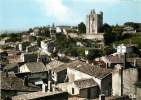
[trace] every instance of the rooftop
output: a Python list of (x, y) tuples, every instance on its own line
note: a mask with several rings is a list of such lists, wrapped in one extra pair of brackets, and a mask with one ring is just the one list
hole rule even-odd
[(123, 57), (118, 55), (117, 55), (114, 56), (110, 55), (105, 57), (112, 63), (123, 63), (124, 61)]
[(46, 65), (47, 67), (48, 68), (52, 68), (50, 69), (55, 68), (56, 68), (65, 63), (62, 62), (57, 60), (53, 60)]
[(103, 78), (111, 73), (111, 71), (112, 70), (98, 67), (94, 66), (96, 65), (91, 65), (81, 61), (75, 61), (73, 62), (69, 64), (68, 63), (69, 68), (75, 69), (76, 70), (87, 74), (91, 76), (93, 76), (97, 78)]
[[(47, 66), (46, 68), (45, 65), (41, 62), (33, 62), (29, 63), (23, 64), (27, 66), (31, 73), (39, 72), (43, 72), (48, 70)], [(22, 66), (21, 65), (21, 67), (22, 67)]]
[(73, 61), (69, 63), (65, 64), (62, 65), (57, 68), (54, 69), (54, 71), (58, 72), (65, 69), (69, 68), (82, 72), (91, 76), (93, 76), (97, 78), (103, 78), (108, 75), (111, 74), (111, 70), (109, 69), (108, 69), (97, 67), (94, 65), (86, 64), (88, 63), (84, 62), (77, 60), (78, 61)]
[(80, 89), (92, 87), (97, 86), (97, 83), (92, 79), (83, 79), (75, 81), (74, 80), (74, 84)]
[(36, 91), (40, 91), (40, 88), (36, 86), (35, 86), (32, 84), (31, 83), (27, 86), (24, 85), (24, 80), (23, 80), (19, 78), (14, 75), (10, 74), (7, 75), (9, 76), (4, 75), (4, 73), (2, 73), (1, 76), (0, 81), (1, 79), (1, 83), (0, 86), (1, 84), (0, 88), (3, 90), (9, 90), (24, 91), (28, 91), (32, 92)]
[(37, 91), (39, 92), (35, 92), (27, 94), (20, 95), (12, 97), (12, 100), (31, 100), (40, 98), (45, 97), (56, 95), (63, 94), (67, 94), (67, 92), (60, 92), (56, 91), (52, 92), (47, 92)]

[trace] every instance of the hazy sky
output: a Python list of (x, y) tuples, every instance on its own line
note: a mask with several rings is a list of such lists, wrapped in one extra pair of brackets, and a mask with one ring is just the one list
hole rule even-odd
[(85, 22), (86, 18), (86, 16), (90, 11), (90, 10), (95, 8), (96, 12), (103, 11), (104, 13), (104, 23), (115, 24), (122, 24), (127, 21), (141, 22), (141, 0), (0, 0), (0, 30), (20, 30), (25, 29), (30, 27), (48, 25), (52, 25), (52, 23), (64, 25), (76, 25), (81, 21)]

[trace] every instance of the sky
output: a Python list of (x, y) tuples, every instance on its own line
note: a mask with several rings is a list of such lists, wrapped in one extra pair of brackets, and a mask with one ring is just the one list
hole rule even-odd
[(103, 11), (104, 16), (103, 17), (104, 23), (107, 23), (111, 25), (119, 24), (123, 24), (125, 22), (141, 22), (141, 0), (0, 0), (0, 31), (7, 30), (23, 30), (27, 29), (31, 27), (52, 25), (53, 23), (56, 25), (76, 25), (83, 21), (85, 24), (86, 20), (86, 15), (89, 14), (91, 9), (95, 9), (96, 13), (97, 12)]

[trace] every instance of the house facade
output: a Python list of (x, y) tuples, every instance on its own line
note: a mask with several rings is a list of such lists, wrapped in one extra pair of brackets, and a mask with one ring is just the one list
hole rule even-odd
[(28, 77), (29, 82), (34, 83), (36, 85), (42, 85), (43, 83), (47, 83), (48, 81), (48, 68), (41, 62), (34, 62), (30, 63), (27, 63), (21, 66), (20, 65), (19, 71), (19, 75), (17, 76), (21, 76), (26, 77), (24, 76)]

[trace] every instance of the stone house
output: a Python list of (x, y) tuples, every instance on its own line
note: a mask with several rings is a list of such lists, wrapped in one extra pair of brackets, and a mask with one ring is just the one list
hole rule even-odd
[(2, 61), (2, 62), (7, 60), (8, 56), (8, 55), (7, 51), (2, 51), (4, 50), (0, 49), (0, 61)]
[(8, 43), (9, 43), (9, 41), (10, 37), (6, 37), (0, 40), (0, 45), (4, 45)]
[(33, 92), (39, 91), (42, 90), (38, 87), (33, 85), (34, 84), (28, 83), (26, 81), (19, 78), (14, 75), (6, 73), (1, 73), (1, 79), (0, 77), (1, 83), (1, 87), (0, 85), (1, 91), (1, 99), (7, 100), (11, 99), (12, 96), (23, 94)]
[(26, 52), (35, 52), (39, 49), (38, 45), (33, 45), (26, 47)]
[(99, 88), (100, 88), (100, 92), (106, 95), (110, 95), (111, 93), (112, 83), (112, 79), (111, 70), (98, 67), (91, 65), (81, 61), (74, 61), (67, 64), (64, 64), (57, 68), (53, 69), (52, 70), (52, 76), (56, 78), (53, 78), (57, 80), (53, 80), (57, 83), (71, 82), (78, 80), (87, 78), (91, 78), (97, 83)]
[(106, 65), (107, 68), (112, 68), (117, 64), (123, 64), (124, 62), (124, 57), (120, 55), (107, 55), (109, 56), (104, 56), (100, 58), (100, 61), (103, 61)]
[(22, 53), (20, 56), (21, 63), (22, 62), (37, 62), (37, 60), (38, 54), (33, 52), (28, 52), (30, 53)]
[(19, 67), (19, 73), (16, 75), (24, 77), (27, 76), (29, 80), (29, 82), (31, 82), (35, 84), (36, 85), (40, 85), (44, 83), (47, 83), (48, 81), (48, 68), (41, 62), (33, 62), (29, 63), (26, 63), (23, 65)]
[(18, 44), (18, 49), (21, 51), (25, 51), (26, 50), (26, 46), (27, 48), (30, 44), (30, 42), (26, 41), (22, 42)]
[(23, 33), (21, 38), (23, 42), (30, 41), (30, 35), (28, 33), (24, 33), (24, 35)]
[(41, 51), (39, 51), (38, 56), (37, 62), (44, 62), (42, 63), (46, 64), (50, 61), (50, 57), (45, 53)]
[(116, 66), (112, 73), (112, 95), (115, 96), (120, 96), (127, 95), (131, 98), (136, 98), (137, 96), (137, 89), (135, 84), (137, 83), (135, 82), (140, 82), (141, 80), (141, 69), (139, 68), (129, 68), (123, 69), (123, 66), (119, 65), (116, 65)]
[(62, 33), (63, 32), (63, 28), (59, 27), (56, 27), (56, 33)]
[(73, 95), (77, 96), (76, 95), (82, 98), (86, 98), (93, 99), (98, 97), (100, 93), (99, 87), (98, 86), (96, 82), (92, 79), (79, 79), (81, 80), (77, 80), (73, 82), (62, 83), (57, 85), (58, 88), (62, 89), (62, 91), (66, 91), (70, 94)]
[(50, 40), (45, 40), (41, 41), (41, 47), (42, 51), (49, 55), (55, 52), (56, 48), (55, 47), (54, 41)]
[(136, 33), (136, 31), (133, 27), (129, 26), (127, 26), (123, 28), (123, 34), (127, 34), (125, 33), (130, 34), (128, 33), (132, 34), (130, 33)]
[(117, 48), (117, 54), (119, 54), (130, 53), (134, 52), (134, 50), (135, 46), (133, 45), (126, 45), (122, 44), (118, 46), (117, 46), (116, 50)]

